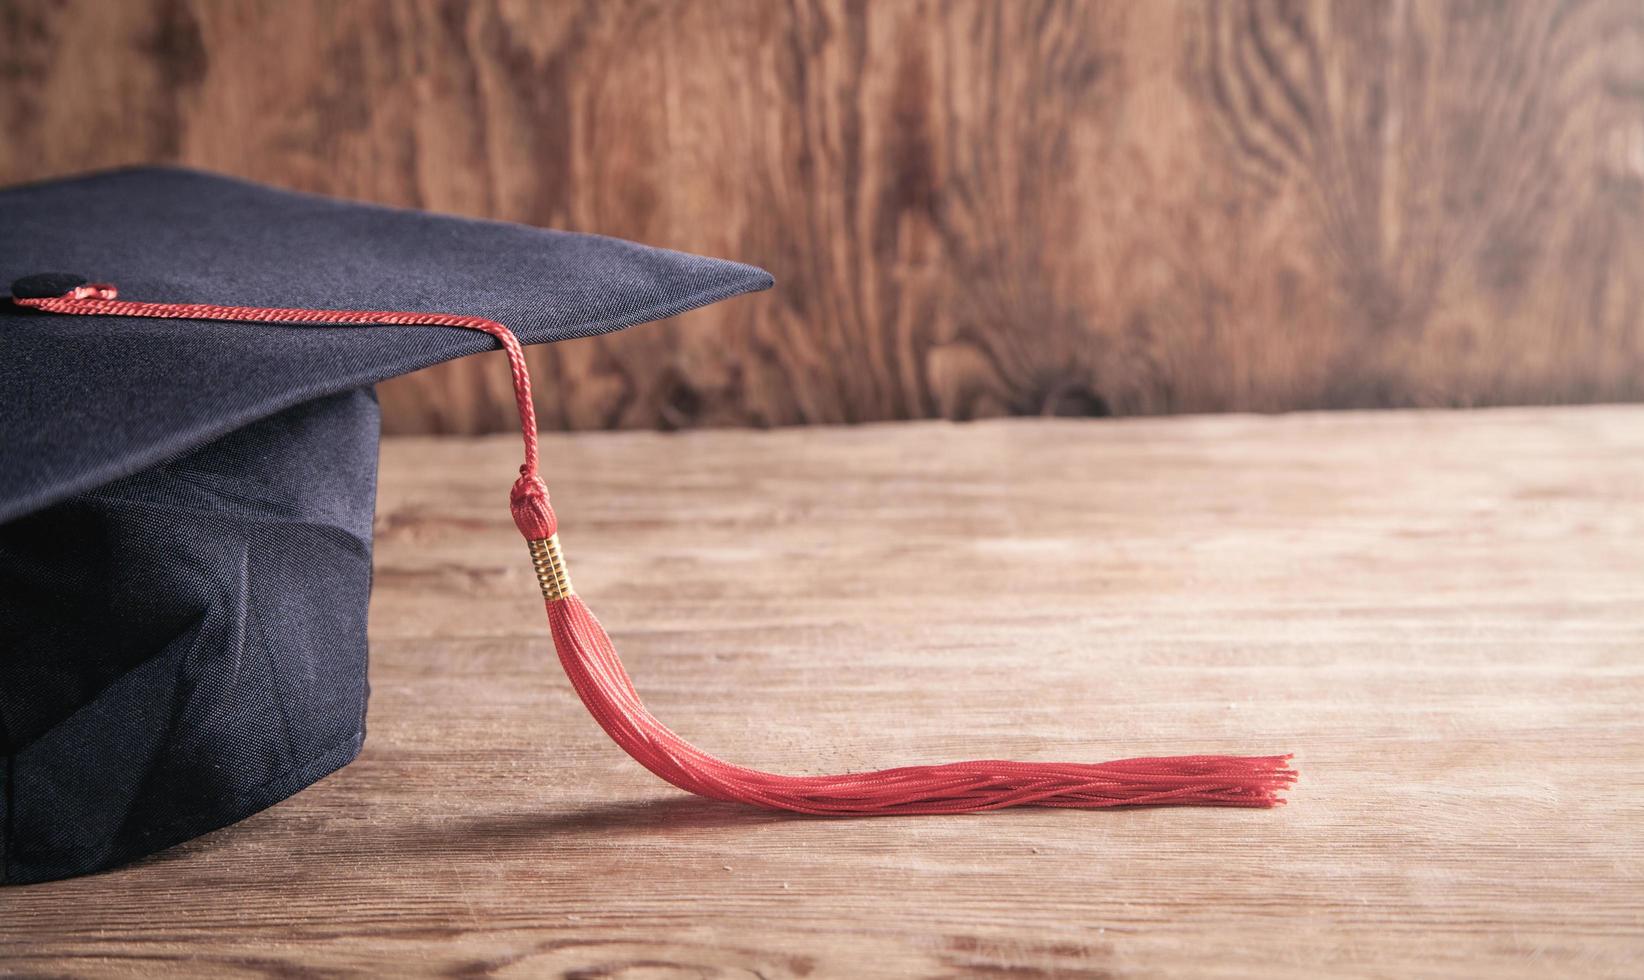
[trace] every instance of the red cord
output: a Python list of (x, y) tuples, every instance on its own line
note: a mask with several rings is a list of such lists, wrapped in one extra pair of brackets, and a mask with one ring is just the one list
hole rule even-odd
[[(610, 737), (650, 771), (679, 788), (714, 799), (811, 814), (923, 814), (968, 812), (1023, 805), (1087, 808), (1132, 805), (1196, 805), (1270, 807), (1284, 802), (1279, 794), (1297, 779), (1285, 756), (1198, 756), (1130, 759), (1103, 763), (1031, 763), (987, 760), (839, 775), (799, 777), (768, 773), (733, 765), (701, 751), (668, 729), (644, 707), (607, 634), (581, 599), (567, 590), (545, 603), (559, 659), (583, 703)], [(518, 338), (504, 324), (478, 317), (430, 313), (301, 309), (121, 301), (112, 285), (81, 286), (60, 297), (12, 300), (18, 305), (60, 314), (178, 318), (237, 322), (449, 326), (482, 331), (498, 339), (508, 356), (525, 447), (524, 462), (510, 496), (511, 511), (523, 537), (539, 546), (556, 534), (557, 522), (538, 472), (537, 432), (527, 366)]]
[(546, 487), (538, 475), (539, 456), (537, 427), (527, 365), (521, 344), (508, 326), (480, 317), (433, 313), (273, 308), (195, 304), (119, 301), (117, 287), (111, 284), (87, 284), (52, 298), (12, 298), (16, 305), (61, 314), (190, 319), (237, 322), (440, 326), (471, 329), (489, 334), (499, 341), (509, 361), (524, 445), (524, 461), (511, 494), (511, 509), (527, 538), (548, 538), (557, 531)]

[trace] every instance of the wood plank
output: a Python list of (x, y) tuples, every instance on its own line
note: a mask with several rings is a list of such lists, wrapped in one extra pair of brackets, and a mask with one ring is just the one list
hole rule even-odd
[(548, 437), (545, 450), (576, 585), (609, 626), (651, 708), (689, 738), (734, 760), (793, 772), (984, 756), (1099, 759), (1145, 753), (1294, 751), (1303, 776), (1289, 806), (1273, 811), (1014, 811), (974, 817), (814, 820), (761, 813), (681, 796), (629, 762), (588, 719), (554, 662), (526, 556), (505, 512), (516, 440), (390, 439), (383, 451), (369, 741), (360, 761), (273, 810), (139, 865), (90, 878), (0, 891), (0, 974), (26, 976), (892, 976), (1637, 976), (1644, 948), (1644, 407), (1062, 421)]
[[(1026, 414), (1074, 415), (1642, 400), (1644, 388), (1644, 7), (1634, 0), (1575, 3), (1342, 3), (756, 0), (438, 3), (389, 0), (0, 0), (0, 182), (134, 161), (176, 161), (306, 190), (603, 233), (751, 262), (773, 270), (779, 290), (619, 336), (532, 353), (538, 375), (554, 385), (541, 414), (547, 428), (686, 427)], [(512, 425), (508, 386), (499, 364), (476, 359), (384, 386), (389, 432), (492, 432)]]

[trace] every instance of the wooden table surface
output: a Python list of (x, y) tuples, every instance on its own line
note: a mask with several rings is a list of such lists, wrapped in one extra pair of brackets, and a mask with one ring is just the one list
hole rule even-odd
[(269, 812), (135, 866), (91, 878), (0, 891), (0, 973), (22, 975), (685, 977), (710, 976), (1640, 976), (1644, 959), (1644, 406), (1454, 412), (892, 425), (861, 428), (548, 437), (545, 448), (573, 575), (658, 715), (709, 750), (748, 764), (799, 772), (981, 756), (1095, 760), (1138, 754), (1295, 751), (1303, 779), (1280, 810), (1014, 811), (981, 816), (837, 820), (790, 818), (685, 797), (640, 770), (596, 730), (554, 662), (529, 566), (504, 507), (517, 441), (391, 440), (383, 449), (369, 741), (360, 761)]

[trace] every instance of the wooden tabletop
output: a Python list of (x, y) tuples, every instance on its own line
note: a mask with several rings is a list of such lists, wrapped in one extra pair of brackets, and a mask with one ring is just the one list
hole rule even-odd
[(737, 976), (1639, 976), (1644, 966), (1644, 406), (1573, 409), (986, 423), (547, 437), (545, 453), (575, 583), (606, 623), (652, 710), (702, 747), (743, 763), (799, 773), (973, 757), (1097, 760), (1143, 754), (1293, 751), (1303, 779), (1279, 810), (1012, 811), (979, 816), (841, 820), (786, 817), (685, 797), (628, 761), (583, 712), (554, 660), (529, 564), (504, 506), (518, 441), (402, 439), (383, 448), (368, 747), (358, 762), (266, 813), (135, 866), (90, 878), (0, 891), (0, 975), (668, 977)]

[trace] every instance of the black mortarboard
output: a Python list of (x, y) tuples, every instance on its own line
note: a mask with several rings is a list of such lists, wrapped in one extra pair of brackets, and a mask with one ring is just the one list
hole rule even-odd
[(41, 881), (112, 866), (234, 821), (282, 799), (353, 759), (364, 735), (366, 621), (377, 426), (372, 383), (500, 343), (508, 351), (526, 454), (508, 503), (535, 565), (557, 654), (579, 696), (608, 735), (650, 770), (676, 786), (712, 798), (810, 814), (956, 813), (1026, 804), (1068, 807), (1180, 804), (1271, 807), (1294, 776), (1283, 757), (1194, 756), (1087, 763), (981, 761), (824, 776), (777, 776), (722, 762), (679, 738), (645, 710), (605, 632), (570, 586), (537, 462), (529, 381), (518, 345), (581, 337), (657, 318), (771, 284), (762, 270), (607, 239), (329, 201), (183, 171), (136, 170), (0, 191), (0, 271), (14, 278), (12, 302), (0, 310), (0, 754), (3, 880)]
[[(0, 882), (42, 881), (112, 866), (233, 822), (283, 799), (353, 759), (361, 746), (366, 695), (366, 634), (378, 429), (373, 383), (497, 345), (479, 332), (433, 326), (372, 327), (225, 323), (185, 319), (51, 315), (0, 301)], [(176, 169), (132, 169), (0, 190), (0, 280), (25, 297), (61, 294), (87, 277), (117, 282), (123, 298), (264, 306), (433, 311), (481, 316), (509, 326), (524, 343), (545, 343), (613, 331), (771, 285), (760, 269), (599, 237), (342, 202)]]

